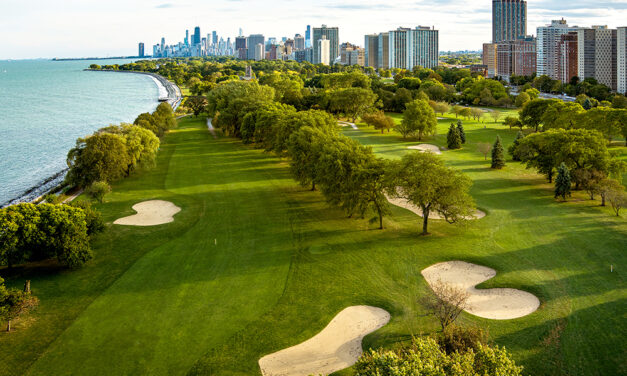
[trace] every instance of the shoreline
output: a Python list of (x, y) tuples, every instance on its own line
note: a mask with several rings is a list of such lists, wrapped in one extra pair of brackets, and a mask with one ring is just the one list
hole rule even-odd
[(94, 69), (87, 68), (83, 71), (96, 72), (103, 72), (126, 73), (147, 75), (152, 77), (156, 79), (160, 85), (164, 88), (167, 93), (167, 98), (159, 98), (160, 101), (167, 102), (172, 108), (175, 112), (182, 100), (182, 96), (180, 88), (174, 83), (170, 81), (164, 77), (158, 74), (150, 72), (135, 71), (125, 70), (116, 70)]
[[(67, 168), (53, 175), (42, 179), (40, 183), (28, 189), (19, 195), (0, 204), (0, 208), (18, 204), (24, 202), (28, 202), (32, 203), (47, 194), (53, 192), (63, 185), (68, 168)], [(163, 102), (167, 102), (172, 108), (174, 112), (181, 103), (182, 99), (181, 91), (179, 87), (162, 76), (154, 73), (147, 72), (112, 70), (104, 70), (84, 69), (84, 71), (119, 72), (141, 74), (147, 75), (153, 77), (157, 82), (167, 93), (167, 98), (158, 98), (160, 102), (164, 99)]]

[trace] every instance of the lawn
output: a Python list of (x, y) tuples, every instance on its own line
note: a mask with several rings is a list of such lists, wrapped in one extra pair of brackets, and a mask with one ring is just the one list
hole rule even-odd
[[(447, 260), (462, 260), (495, 268), (499, 273), (480, 287), (510, 287), (532, 292), (543, 302), (539, 310), (524, 318), (501, 321), (483, 319), (464, 313), (459, 322), (487, 328), (494, 343), (507, 346), (530, 375), (606, 375), (623, 373), (626, 291), (623, 266), (626, 262), (627, 223), (578, 192), (571, 203), (554, 202), (551, 189), (542, 177), (511, 161), (503, 171), (492, 171), (476, 149), (476, 142), (493, 142), (498, 133), (507, 146), (517, 134), (485, 118), (486, 123), (465, 122), (468, 142), (464, 149), (442, 153), (448, 164), (465, 171), (474, 181), (472, 193), (487, 218), (454, 225), (432, 220), (430, 237), (418, 237), (421, 219), (407, 210), (394, 207), (382, 231), (360, 219), (351, 219), (326, 204), (320, 194), (297, 186), (290, 178), (286, 162), (228, 137), (211, 138), (202, 119), (185, 119), (164, 140), (156, 169), (116, 184), (106, 203), (99, 206), (108, 222), (132, 213), (132, 204), (154, 198), (171, 201), (183, 208), (171, 224), (143, 228), (112, 226), (94, 241), (95, 259), (81, 270), (60, 272), (44, 265), (16, 271), (10, 281), (15, 286), (31, 278), (34, 292), (41, 300), (40, 308), (11, 334), (0, 334), (0, 374), (56, 375), (61, 374), (193, 374), (259, 375), (257, 360), (264, 355), (298, 343), (318, 333), (343, 307), (366, 304), (384, 308), (393, 315), (390, 323), (364, 340), (364, 346), (384, 346), (437, 330), (438, 324), (416, 301), (429, 290), (419, 271), (430, 265)], [(362, 127), (358, 130), (344, 129), (345, 134), (373, 147), (379, 155), (395, 159), (408, 152), (406, 147), (420, 142)], [(438, 137), (424, 142), (445, 146), (445, 132), (452, 120), (440, 120)]]

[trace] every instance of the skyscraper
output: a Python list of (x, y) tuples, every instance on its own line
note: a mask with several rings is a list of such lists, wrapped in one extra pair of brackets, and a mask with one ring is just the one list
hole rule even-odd
[(216, 31), (212, 31), (212, 43), (213, 45), (217, 45), (218, 43), (218, 36)]
[(238, 36), (241, 36), (239, 37), (243, 36), (243, 31), (241, 27), (239, 28), (239, 32)]
[(439, 31), (428, 27), (419, 26), (414, 29), (406, 28), (398, 28), (397, 30), (389, 32), (389, 68), (398, 68), (411, 70), (416, 66), (428, 68), (433, 68), (438, 66), (439, 50)]
[(496, 75), (509, 82), (511, 75), (524, 76), (530, 76), (536, 72), (537, 56), (536, 50), (537, 46), (536, 39), (531, 36), (524, 38), (518, 38), (517, 40), (503, 41), (496, 44), (497, 48), (496, 63)]
[(296, 34), (294, 40), (294, 49), (297, 50), (304, 50), (305, 48), (305, 39), (302, 35), (298, 34)]
[(193, 41), (193, 45), (197, 45), (201, 43), (201, 36), (200, 27), (196, 26), (194, 30)]
[(553, 20), (551, 24), (537, 28), (537, 76), (546, 75), (555, 80), (559, 79), (559, 44), (562, 36), (578, 29), (577, 27), (569, 27), (565, 19)]
[(594, 26), (591, 28), (584, 28), (577, 30), (578, 36), (578, 74), (580, 79), (590, 78), (594, 78), (599, 82), (615, 90), (617, 89), (617, 29), (610, 29), (606, 26)]
[(262, 43), (257, 43), (254, 48), (254, 60), (259, 61), (264, 59), (265, 57), (265, 51), (264, 44)]
[(559, 79), (564, 83), (571, 82), (572, 78), (578, 76), (578, 32), (569, 32), (569, 33), (561, 36), (559, 43), (558, 73)]
[(184, 35), (186, 35), (184, 40), (184, 44), (187, 46), (189, 46), (189, 30), (186, 30), (186, 34)]
[(145, 56), (144, 47), (144, 43), (139, 43), (138, 50), (138, 56), (141, 58)]
[[(255, 60), (256, 47), (259, 43), (260, 44), (265, 47), (265, 39), (264, 35), (260, 34), (251, 34), (247, 39), (247, 49), (248, 47), (247, 56), (248, 60)], [(265, 50), (264, 53), (265, 55)]]
[(365, 36), (365, 41), (364, 45), (365, 53), (365, 66), (369, 67), (378, 68), (377, 58), (378, 52), (378, 41), (379, 37), (378, 34), (370, 34)]
[(308, 48), (312, 47), (311, 40), (311, 26), (309, 25), (307, 25), (305, 39), (305, 47)]
[(493, 43), (510, 40), (514, 40), (527, 35), (527, 2), (523, 0), (493, 0), (493, 7), (492, 11), (493, 15), (492, 23), (493, 31)]
[[(335, 59), (339, 56), (339, 29), (336, 27), (328, 27), (325, 25), (323, 25), (319, 28), (313, 28), (313, 43), (318, 47), (318, 41), (325, 37), (329, 42), (329, 52), (330, 60), (329, 65), (334, 63)], [(314, 63), (321, 63), (321, 58), (318, 52), (321, 51), (317, 48), (314, 48), (314, 55), (313, 57)]]
[(315, 53), (319, 60), (315, 60), (314, 57), (315, 63), (320, 63), (325, 65), (329, 65), (331, 60), (330, 50), (331, 48), (330, 42), (325, 35), (322, 35), (321, 38), (316, 40), (316, 44)]
[(487, 77), (492, 78), (497, 76), (497, 43), (483, 43), (483, 64), (487, 66)]
[(617, 30), (617, 91), (620, 93), (627, 94), (627, 27), (619, 27)]

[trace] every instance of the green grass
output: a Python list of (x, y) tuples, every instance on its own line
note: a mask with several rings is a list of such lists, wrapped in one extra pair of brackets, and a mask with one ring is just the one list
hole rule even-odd
[[(183, 209), (171, 224), (142, 228), (113, 226), (94, 241), (95, 259), (77, 272), (33, 268), (22, 270), (9, 281), (15, 286), (28, 277), (42, 304), (13, 334), (0, 334), (0, 374), (58, 375), (63, 374), (198, 374), (244, 375), (259, 374), (257, 361), (261, 356), (306, 340), (323, 328), (342, 308), (364, 303), (381, 307), (392, 313), (391, 323), (364, 339), (364, 346), (387, 346), (416, 334), (435, 332), (439, 326), (416, 302), (429, 289), (419, 271), (434, 263), (449, 260), (463, 260), (495, 268), (499, 273), (480, 287), (514, 287), (534, 293), (543, 301), (540, 310), (522, 319), (500, 321), (483, 319), (464, 313), (459, 322), (487, 328), (495, 343), (507, 346), (529, 374), (609, 375), (623, 372), (626, 293), (624, 274), (627, 223), (578, 193), (570, 203), (554, 202), (551, 188), (542, 177), (511, 161), (502, 171), (492, 171), (476, 150), (476, 142), (493, 142), (498, 133), (508, 146), (516, 132), (491, 123), (464, 122), (469, 141), (462, 150), (443, 152), (446, 163), (466, 172), (474, 181), (472, 193), (487, 218), (453, 226), (437, 220), (429, 225), (433, 236), (419, 237), (420, 218), (406, 210), (393, 207), (393, 216), (385, 220), (386, 231), (377, 230), (365, 220), (347, 219), (343, 213), (326, 205), (321, 195), (297, 186), (289, 177), (286, 162), (230, 138), (209, 136), (203, 120), (184, 118), (178, 129), (166, 135), (156, 169), (116, 184), (106, 203), (99, 206), (108, 222), (131, 213), (132, 204), (154, 198), (172, 201)], [(403, 140), (394, 132), (382, 135), (371, 129), (344, 129), (344, 133), (373, 148), (380, 155), (391, 158), (401, 157), (416, 140)], [(440, 120), (438, 137), (427, 141), (444, 147), (449, 120)]]

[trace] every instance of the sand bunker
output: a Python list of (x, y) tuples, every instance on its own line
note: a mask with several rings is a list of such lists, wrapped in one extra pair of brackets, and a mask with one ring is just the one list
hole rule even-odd
[(167, 201), (157, 200), (152, 200), (136, 204), (132, 207), (138, 214), (118, 219), (113, 224), (136, 226), (153, 226), (173, 222), (174, 220), (173, 216), (182, 210), (172, 203)]
[[(395, 198), (385, 195), (386, 199), (392, 204), (409, 210), (422, 217), (422, 210), (421, 208), (402, 198)], [(486, 213), (480, 210), (476, 210), (472, 216), (466, 217), (463, 219), (470, 220), (474, 220), (484, 218), (486, 215)], [(445, 218), (437, 213), (438, 212), (431, 211), (429, 215), (429, 219), (441, 220)]]
[(451, 261), (436, 264), (424, 269), (421, 273), (430, 285), (440, 282), (466, 290), (470, 295), (467, 304), (466, 311), (477, 316), (490, 319), (502, 320), (518, 318), (531, 314), (538, 309), (540, 302), (536, 296), (527, 292), (510, 288), (476, 289), (475, 286), (496, 276), (496, 271), (490, 268), (461, 261)]
[(365, 306), (353, 306), (345, 309), (338, 314), (333, 319), (319, 334), (300, 344), (263, 357), (259, 361), (260, 368), (264, 376), (291, 376), (326, 375), (351, 366), (356, 363), (362, 352), (361, 342), (364, 336), (375, 331), (388, 323), (391, 315), (386, 311), (377, 307)]
[(430, 152), (436, 154), (442, 154), (438, 146), (429, 144), (419, 144), (421, 145), (409, 146), (408, 149), (417, 150), (424, 152)]

